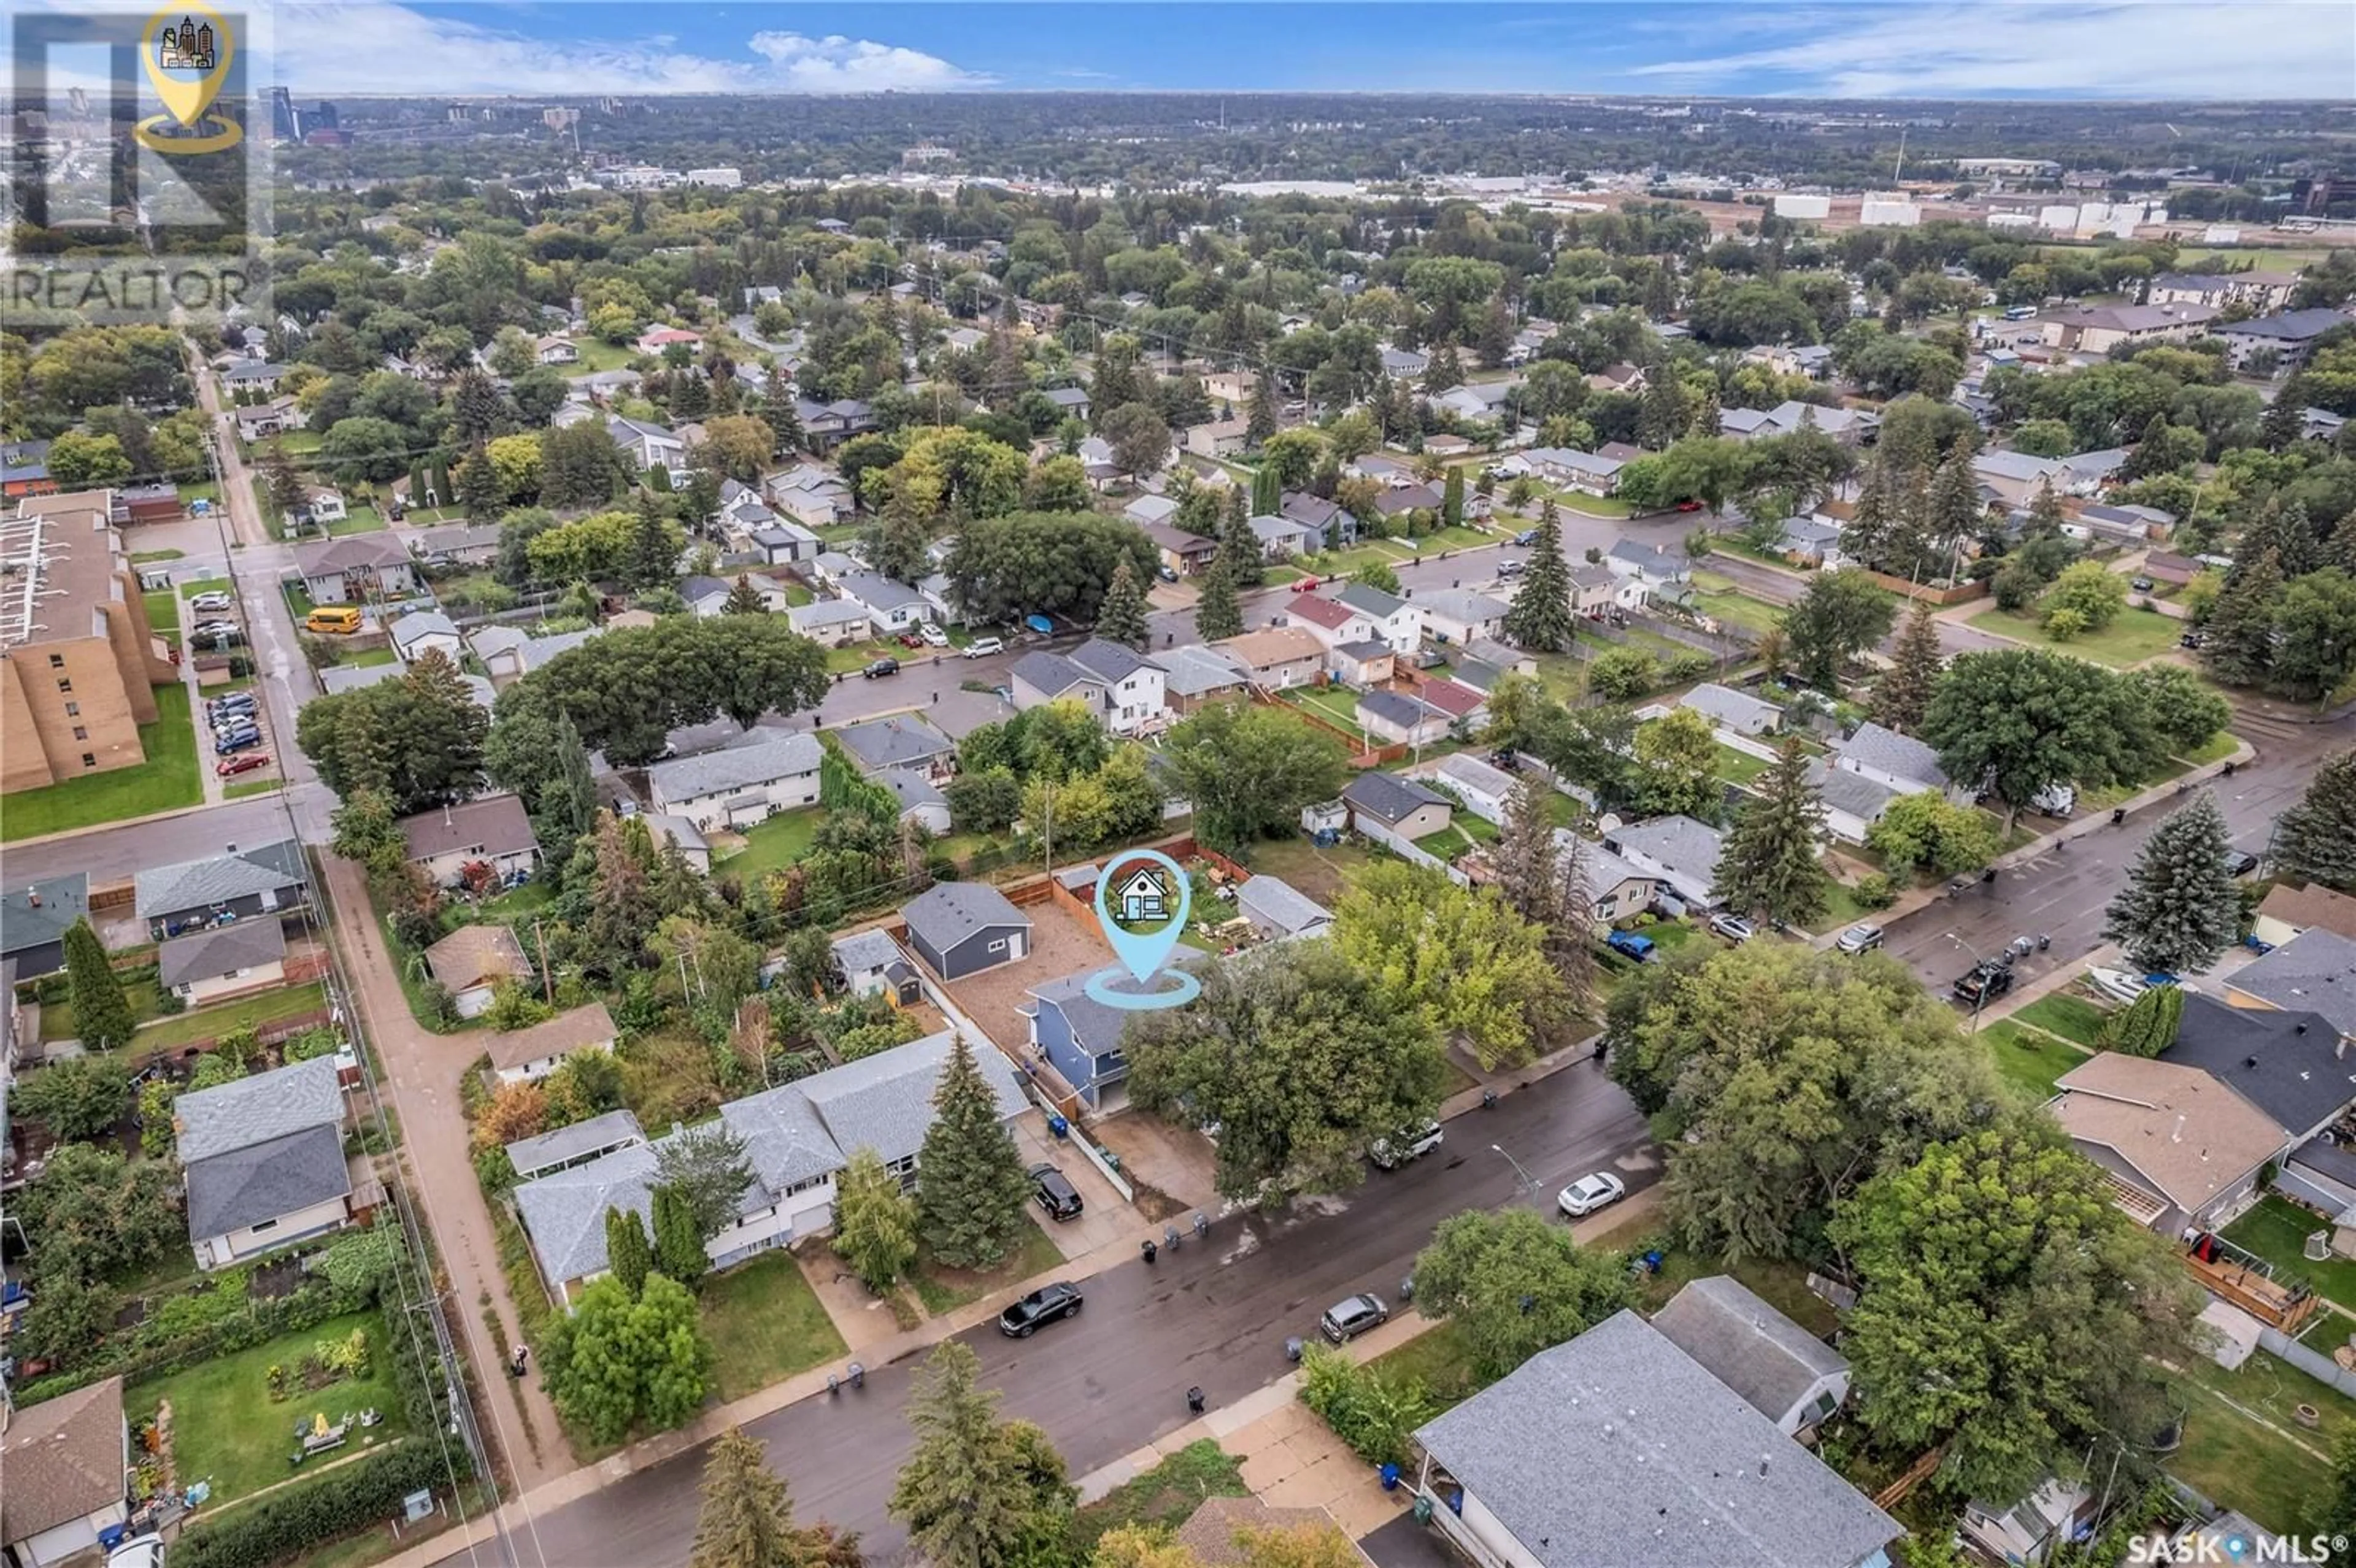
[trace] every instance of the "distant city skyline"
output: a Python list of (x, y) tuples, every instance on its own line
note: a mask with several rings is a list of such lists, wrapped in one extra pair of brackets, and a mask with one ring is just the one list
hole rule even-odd
[[(391, 4), (389, 0), (287, 0), (274, 7), (275, 58), (266, 74), (302, 93), (515, 94), (1033, 91), (1573, 92), (1736, 97), (2129, 99), (2322, 99), (2348, 97), (2356, 13), (2341, 3), (1938, 5), (1523, 4), (1025, 4), (987, 5)], [(432, 61), (432, 69), (411, 73), (387, 63)]]

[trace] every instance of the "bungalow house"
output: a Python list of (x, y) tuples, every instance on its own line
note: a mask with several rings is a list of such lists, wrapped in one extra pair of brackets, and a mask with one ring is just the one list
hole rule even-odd
[(1437, 588), (1419, 592), (1413, 602), (1420, 613), (1425, 629), (1439, 642), (1460, 645), (1500, 635), (1509, 605), (1505, 601), (1469, 590)]
[(658, 763), (648, 770), (650, 805), (657, 811), (684, 817), (702, 832), (750, 827), (777, 812), (818, 804), (823, 748), (812, 734), (757, 730), (745, 733), (737, 743), (714, 752)]
[(162, 941), (187, 931), (259, 917), (273, 919), (302, 908), (307, 899), (309, 869), (304, 849), (297, 840), (288, 839), (241, 851), (235, 849), (212, 858), (141, 869), (134, 875), (134, 911), (153, 939)]
[(1351, 581), (1335, 596), (1340, 603), (1365, 616), (1371, 626), (1371, 635), (1388, 643), (1396, 653), (1412, 656), (1420, 646), (1423, 626), (1421, 611), (1415, 603), (1361, 582)]
[(1153, 544), (1161, 568), (1183, 578), (1199, 575), (1209, 568), (1217, 548), (1217, 540), (1190, 533), (1167, 524), (1143, 525), (1142, 530)]
[(634, 1115), (626, 1109), (618, 1109), (546, 1133), (521, 1139), (505, 1146), (509, 1159), (519, 1180), (526, 1181), (584, 1164), (616, 1151), (643, 1146), (647, 1140)]
[(439, 652), (455, 665), (463, 657), (464, 644), (455, 624), (439, 611), (418, 611), (401, 615), (387, 627), (387, 634), (395, 653), (404, 664), (412, 664), (429, 652)]
[(196, 1007), (263, 989), (275, 988), (284, 983), (285, 942), (282, 927), (275, 922), (243, 922), (229, 926), (194, 932), (161, 944), (157, 953), (159, 987)]
[(1122, 516), (1140, 525), (1172, 523), (1180, 509), (1178, 502), (1165, 496), (1148, 493), (1136, 496), (1123, 507)]
[(1221, 458), (1240, 455), (1248, 447), (1248, 421), (1240, 418), (1231, 418), (1193, 426), (1185, 432), (1184, 447), (1187, 452), (1202, 457)]
[(850, 488), (834, 472), (807, 461), (787, 471), (769, 477), (764, 486), (770, 503), (787, 516), (811, 528), (824, 528), (852, 520), (856, 514), (856, 501)]
[(1452, 679), (1439, 679), (1419, 677), (1414, 687), (1414, 695), (1427, 706), (1440, 711), (1461, 731), (1478, 731), (1487, 720), (1487, 693)]
[(1285, 625), (1248, 632), (1213, 643), (1210, 647), (1235, 662), (1251, 685), (1266, 689), (1280, 689), (1316, 683), (1324, 667), (1326, 645), (1308, 629), (1298, 625)]
[(20, 980), (35, 979), (64, 969), (62, 945), (65, 931), (90, 912), (87, 873), (72, 871), (0, 892), (0, 961), (10, 965)]
[(606, 423), (608, 436), (634, 468), (642, 472), (659, 468), (668, 473), (684, 464), (687, 445), (685, 438), (661, 424), (609, 415)]
[(428, 975), (452, 995), (457, 1016), (463, 1019), (480, 1017), (489, 1008), (497, 985), (502, 981), (530, 983), (537, 975), (510, 928), (498, 924), (465, 924), (428, 946), (423, 955)]
[[(869, 1148), (905, 1181), (913, 1179), (933, 1114), (932, 1104), (954, 1045), (952, 1033), (945, 1031), (722, 1105), (720, 1121), (745, 1145), (753, 1174), (731, 1222), (704, 1243), (711, 1264), (722, 1268), (827, 1232), (832, 1225), (836, 1179), (856, 1150)], [(659, 1141), (634, 1146), (521, 1185), (513, 1196), (545, 1285), (553, 1300), (568, 1307), (590, 1282), (608, 1272), (605, 1212), (613, 1208), (649, 1220)], [(1008, 1123), (1029, 1109), (1018, 1074), (1002, 1054), (984, 1047), (973, 1054)], [(695, 1137), (675, 1130), (668, 1138)]]
[(1085, 420), (1088, 418), (1091, 407), (1088, 393), (1077, 386), (1045, 389), (1044, 395), (1048, 401), (1055, 406), (1062, 416)]
[(2333, 891), (2316, 882), (2298, 889), (2279, 883), (2270, 890), (2257, 909), (2254, 935), (2271, 947), (2280, 947), (2310, 929), (2320, 928), (2356, 942), (2356, 898)]
[(1634, 581), (1648, 587), (1691, 581), (1692, 562), (1683, 553), (1625, 539), (1617, 539), (1606, 551), (1604, 564), (1617, 578)]
[(2318, 924), (2233, 973), (2225, 981), (2226, 999), (2237, 1008), (2308, 1010), (2322, 1016), (2340, 1038), (2356, 1042), (2356, 941)]
[(1419, 350), (1385, 347), (1378, 351), (1383, 373), (1394, 379), (1406, 380), (1422, 377), (1430, 368), (1430, 357)]
[(1355, 703), (1355, 719), (1360, 729), (1379, 741), (1420, 746), (1436, 744), (1449, 736), (1451, 721), (1446, 713), (1414, 696), (1396, 690), (1377, 689), (1360, 693)]
[(1776, 548), (1790, 562), (1811, 569), (1837, 570), (1851, 561), (1839, 546), (1843, 531), (1838, 523), (1822, 515), (1785, 519)]
[(1493, 825), (1504, 825), (1508, 802), (1515, 783), (1514, 775), (1468, 752), (1459, 752), (1443, 759), (1432, 768), (1429, 776), (1434, 784), (1452, 795), (1466, 809)]
[(691, 330), (665, 326), (653, 328), (642, 333), (636, 342), (637, 352), (647, 355), (656, 355), (673, 346), (682, 346), (691, 349), (702, 342), (701, 335)]
[(1826, 764), (1824, 758), (1813, 757), (1808, 761), (1806, 776), (1826, 811), (1825, 829), (1841, 841), (1863, 845), (1872, 827), (1880, 820), (1891, 803), (1906, 793), (1866, 774)]
[(2356, 1056), (2348, 1055), (2326, 1018), (2305, 1010), (2240, 1009), (2205, 994), (2187, 993), (2176, 1039), (2160, 1051), (2158, 1060), (2202, 1071), (2285, 1128), (2293, 1141), (2302, 1143), (2333, 1125), (2356, 1100)]
[(1270, 561), (1281, 561), (1296, 556), (1312, 553), (1320, 548), (1316, 542), (1317, 531), (1309, 525), (1290, 517), (1262, 514), (1250, 517), (1247, 523), (1258, 541), (1263, 558)]
[(1834, 747), (1834, 766), (1861, 775), (1905, 795), (1934, 789), (1945, 793), (1956, 805), (1970, 804), (1973, 793), (1952, 784), (1937, 761), (1936, 753), (1923, 742), (1869, 720)]
[(1183, 716), (1211, 703), (1243, 696), (1246, 684), (1244, 674), (1229, 656), (1196, 643), (1168, 648), (1154, 656), (1163, 674), (1165, 702), (1171, 712)]
[(1357, 831), (1385, 842), (1415, 841), (1450, 827), (1452, 819), (1452, 805), (1446, 797), (1412, 780), (1387, 773), (1367, 770), (1352, 779), (1341, 796), (1350, 809), (1352, 825)]
[(412, 531), (407, 538), (412, 553), (431, 567), (447, 564), (478, 567), (493, 564), (498, 552), (501, 529), (498, 525), (456, 523)]
[(2079, 1064), (2057, 1081), (2057, 1094), (2048, 1108), (2078, 1149), (2105, 1171), (2113, 1202), (2138, 1223), (2173, 1239), (2190, 1228), (2219, 1230), (2257, 1199), (2263, 1170), (2290, 1148), (2292, 1136), (2276, 1120), (2198, 1068), (2107, 1051)]
[(1333, 917), (1332, 912), (1280, 879), (1267, 875), (1248, 877), (1237, 889), (1237, 913), (1249, 921), (1261, 939), (1307, 938), (1323, 934), (1331, 926)]
[(541, 852), (529, 817), (518, 795), (497, 794), (411, 816), (398, 823), (405, 841), (407, 860), (420, 869), (434, 886), (447, 888), (461, 885), (470, 866), (486, 866), (499, 883), (512, 882), (529, 874)]
[(539, 364), (546, 366), (570, 365), (578, 363), (581, 357), (577, 346), (567, 336), (552, 335), (540, 337), (535, 341), (535, 357)]
[(1398, 459), (1378, 453), (1368, 453), (1344, 464), (1343, 473), (1349, 477), (1370, 479), (1386, 486), (1407, 485), (1417, 482), (1415, 472), (1409, 464)]
[(215, 1087), (182, 1093), (173, 1105), (177, 1156), (185, 1172), (187, 1231), (200, 1270), (211, 1271), (302, 1239), (341, 1228), (354, 1221), (356, 1206), (372, 1201), (370, 1193), (357, 1191), (342, 1148), (346, 1105), (337, 1061), (327, 1055)]
[(870, 613), (864, 605), (847, 598), (829, 598), (789, 608), (786, 613), (791, 630), (825, 646), (837, 647), (848, 646), (872, 640), (873, 629)]
[(1370, 637), (1363, 640), (1342, 644), (1327, 650), (1327, 668), (1332, 680), (1361, 689), (1386, 685), (1396, 677), (1398, 656), (1387, 643)]
[(1540, 1352), (1510, 1374), (1417, 1430), (1414, 1485), (1436, 1530), (1477, 1568), (1659, 1568), (1698, 1563), (1772, 1565), (1776, 1568), (1885, 1568), (1903, 1528), (1656, 1326), (1624, 1309), (1574, 1339)]
[[(1091, 1110), (1106, 1115), (1127, 1107), (1129, 1064), (1120, 1048), (1123, 1030), (1133, 1014), (1088, 996), (1087, 987), (1095, 972), (1093, 967), (1029, 988), (1027, 1001), (1016, 1009), (1027, 1019), (1029, 1044), (1033, 1052), (1044, 1056)], [(1125, 975), (1111, 984), (1116, 990), (1130, 988)]]
[(1280, 495), (1278, 514), (1308, 528), (1311, 549), (1318, 551), (1346, 547), (1357, 540), (1357, 519), (1336, 503), (1310, 492), (1287, 490)]
[[(691, 613), (701, 618), (714, 618), (725, 613), (737, 579), (695, 574), (680, 579), (677, 589)], [(784, 588), (766, 577), (743, 573), (739, 576), (759, 599), (765, 613), (788, 609), (787, 596)]]
[(1731, 1276), (1720, 1275), (1695, 1279), (1684, 1286), (1652, 1317), (1652, 1326), (1791, 1438), (1818, 1425), (1844, 1403), (1850, 1385), (1850, 1367), (1843, 1356)]
[(2062, 532), (2077, 539), (2100, 538), (2128, 545), (2141, 545), (2164, 536), (2176, 521), (2175, 516), (2161, 509), (2140, 505), (2085, 504), (2077, 508), (2074, 516), (2064, 519)]
[(603, 1002), (590, 1002), (518, 1030), (491, 1033), (487, 1049), (494, 1079), (500, 1084), (538, 1082), (549, 1076), (569, 1057), (583, 1051), (598, 1050), (612, 1051), (617, 1038), (617, 1029)]
[(274, 389), (292, 367), (252, 357), (233, 360), (219, 368), (218, 378), (223, 389), (232, 392), (250, 393)]
[(945, 795), (926, 774), (914, 770), (897, 769), (883, 772), (875, 780), (892, 792), (898, 802), (898, 821), (914, 823), (934, 837), (944, 837), (953, 829), (952, 814)]
[(1499, 467), (1511, 475), (1529, 475), (1551, 485), (1599, 496), (1608, 496), (1615, 489), (1622, 460), (1568, 448), (1533, 448), (1507, 458)]
[(1569, 829), (1557, 829), (1554, 836), (1559, 857), (1569, 855), (1575, 841), (1579, 848), (1580, 886), (1593, 921), (1607, 926), (1644, 912), (1657, 900), (1662, 887), (1656, 875), (1640, 869), (1594, 840), (1576, 838)]
[(1715, 872), (1722, 854), (1723, 836), (1716, 829), (1681, 814), (1616, 827), (1603, 837), (1604, 847), (1640, 870), (1654, 876), (1664, 884), (1667, 895), (1694, 913), (1715, 911), (1719, 901), (1714, 887)]
[(911, 948), (944, 980), (954, 980), (1023, 958), (1030, 948), (1033, 923), (1002, 892), (986, 883), (939, 883), (904, 905), (900, 912)]
[(1418, 513), (1438, 515), (1444, 498), (1428, 484), (1417, 483), (1402, 486), (1387, 486), (1378, 493), (1375, 504), (1376, 514), (1386, 520), (1395, 522), (1411, 517)]
[(343, 604), (410, 594), (417, 591), (418, 581), (412, 557), (399, 539), (391, 531), (376, 531), (312, 541), (294, 547), (294, 565), (308, 595), (316, 604)]
[(957, 744), (919, 714), (893, 715), (846, 726), (831, 732), (855, 761), (863, 774), (872, 777), (891, 769), (914, 769), (937, 780), (952, 771)]
[(2137, 575), (2150, 579), (2154, 583), (2180, 588), (2188, 584), (2205, 569), (2198, 560), (2167, 551), (2152, 550), (2147, 554)]
[(0, 1556), (15, 1568), (47, 1568), (70, 1562), (96, 1563), (125, 1528), (134, 1467), (123, 1401), (123, 1380), (119, 1374), (16, 1410), (0, 1437), (0, 1471), (8, 1481), (5, 1499), (0, 1499)]
[(835, 936), (830, 945), (845, 987), (856, 997), (886, 996), (896, 1006), (909, 1006), (922, 1000), (921, 982), (910, 957), (888, 932), (877, 927)]
[(1679, 701), (1678, 706), (1699, 713), (1718, 728), (1753, 739), (1773, 733), (1781, 725), (1783, 710), (1777, 705), (1717, 683), (1704, 682), (1693, 688)]
[(894, 635), (934, 619), (933, 608), (919, 591), (906, 584), (872, 572), (856, 571), (841, 575), (834, 583), (841, 596), (864, 606), (878, 635)]

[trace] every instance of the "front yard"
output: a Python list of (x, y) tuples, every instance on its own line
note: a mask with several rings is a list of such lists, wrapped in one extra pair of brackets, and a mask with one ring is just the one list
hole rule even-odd
[[(369, 1447), (380, 1447), (406, 1434), (405, 1408), (398, 1389), (384, 1316), (372, 1310), (341, 1317), (125, 1391), (125, 1406), (134, 1418), (153, 1415), (160, 1403), (171, 1405), (175, 1470), (179, 1486), (209, 1479), (214, 1504), (241, 1497)], [(318, 1346), (345, 1341), (356, 1329), (367, 1335), (368, 1375), (341, 1378), (307, 1389), (301, 1366)], [(351, 1426), (349, 1443), (295, 1467), (289, 1459), (301, 1447), (297, 1432), (323, 1413), (332, 1425), (371, 1407), (384, 1419), (373, 1427)], [(282, 1368), (287, 1397), (274, 1402), (270, 1396), (270, 1368)]]
[(2098, 1049), (2099, 1034), (2110, 1010), (2082, 997), (2060, 991), (2044, 996), (2011, 1015), (2017, 1020), (2066, 1039), (2090, 1051)]
[(1019, 1247), (993, 1269), (980, 1271), (953, 1270), (938, 1264), (926, 1252), (921, 1253), (909, 1282), (926, 1313), (937, 1317), (1033, 1277), (1058, 1269), (1065, 1262), (1063, 1253), (1043, 1229), (1034, 1223), (1025, 1225)]
[(0, 805), (0, 843), (73, 830), (199, 804), (203, 797), (187, 688), (177, 682), (154, 688), (160, 715), (155, 722), (137, 727), (145, 762), (9, 795)]
[[(715, 1350), (715, 1387), (723, 1403), (739, 1399), (791, 1375), (845, 1354), (846, 1346), (791, 1253), (779, 1251), (762, 1255), (705, 1282), (700, 1292), (702, 1326)], [(831, 1257), (821, 1257), (819, 1266), (831, 1266)]]
[(1986, 1023), (1978, 1032), (2002, 1081), (2040, 1105), (2054, 1095), (2056, 1081), (2087, 1059), (2067, 1044), (2006, 1019)]
[(2059, 642), (2049, 635), (2035, 616), (1991, 608), (1971, 616), (1968, 624), (1990, 634), (2035, 646), (2051, 649), (2118, 668), (2132, 667), (2176, 647), (2184, 624), (2152, 611), (2131, 607), (2120, 611), (2115, 622), (2102, 631)]

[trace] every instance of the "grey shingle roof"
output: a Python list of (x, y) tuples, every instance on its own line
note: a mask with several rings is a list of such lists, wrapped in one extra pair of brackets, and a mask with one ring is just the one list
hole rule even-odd
[(406, 648), (427, 636), (441, 635), (455, 639), (458, 635), (457, 628), (449, 617), (438, 612), (412, 612), (399, 618), (387, 628), (388, 635), (397, 646)]
[(1189, 697), (1240, 686), (1246, 678), (1234, 662), (1215, 650), (1198, 645), (1187, 645), (1167, 650), (1154, 661), (1165, 670), (1165, 688), (1173, 695)]
[(237, 899), (307, 884), (308, 869), (298, 842), (289, 839), (242, 851), (142, 870), (134, 878), (135, 911), (144, 920), (224, 903)]
[(680, 802), (772, 783), (776, 780), (817, 773), (824, 754), (821, 745), (810, 733), (776, 731), (753, 744), (727, 747), (712, 752), (657, 763), (648, 770), (649, 787), (659, 800)]
[(1264, 875), (1250, 878), (1238, 889), (1238, 904), (1250, 913), (1285, 932), (1297, 933), (1333, 921), (1333, 912), (1280, 879)]
[(2323, 927), (2311, 928), (2238, 971), (2231, 978), (2231, 987), (2286, 1009), (2308, 1009), (2324, 1016), (2340, 1034), (2356, 1036), (2356, 942)]
[(339, 1131), (336, 1126), (312, 1126), (267, 1141), (220, 1154), (187, 1165), (187, 1224), (191, 1242), (198, 1242), (348, 1194), (352, 1189)]
[(1124, 645), (1097, 637), (1091, 637), (1071, 652), (1068, 656), (1073, 665), (1108, 683), (1117, 683), (1145, 668), (1156, 667), (1155, 663)]
[(2160, 1053), (2160, 1060), (2203, 1070), (2295, 1134), (2319, 1127), (2356, 1099), (2356, 1059), (2342, 1058), (2337, 1031), (2327, 1019), (2311, 1011), (2233, 1008), (2205, 994), (2187, 993), (2176, 1040)]
[(1850, 1568), (1903, 1533), (1899, 1525), (1633, 1311), (1623, 1311), (1568, 1343), (1541, 1352), (1511, 1375), (1419, 1429), (1417, 1437), (1543, 1568)]
[(1690, 817), (1676, 814), (1619, 828), (1611, 836), (1610, 846), (1624, 857), (1648, 859), (1665, 869), (1662, 874), (1679, 886), (1680, 896), (1693, 895), (1707, 902), (1714, 896), (1714, 873), (1722, 851), (1722, 837), (1717, 830)]
[(1774, 726), (1782, 719), (1782, 709), (1772, 703), (1716, 683), (1706, 682), (1694, 687), (1678, 704), (1744, 733), (1756, 733)]
[(604, 1002), (592, 1002), (570, 1009), (518, 1030), (493, 1033), (489, 1038), (487, 1052), (495, 1067), (511, 1070), (552, 1056), (562, 1056), (579, 1049), (610, 1045), (616, 1037), (616, 1028)]
[(1386, 823), (1396, 824), (1421, 806), (1433, 804), (1447, 805), (1446, 798), (1417, 783), (1390, 773), (1371, 771), (1361, 773), (1344, 788), (1344, 798), (1354, 806), (1366, 810)]
[(1010, 677), (1053, 699), (1094, 677), (1061, 654), (1045, 650), (1034, 650), (1023, 656), (1010, 667)]
[(912, 933), (937, 951), (944, 953), (977, 932), (989, 927), (1020, 926), (1027, 929), (1033, 923), (1002, 892), (984, 883), (946, 882), (936, 885), (905, 905), (900, 912)]
[(341, 536), (297, 546), (294, 552), (298, 572), (306, 580), (339, 574), (346, 571), (408, 564), (410, 559), (407, 549), (390, 530)]
[(0, 895), (0, 953), (15, 954), (61, 941), (65, 930), (88, 912), (87, 874), (75, 872), (22, 885)]
[[(846, 1155), (861, 1147), (871, 1147), (888, 1163), (916, 1154), (931, 1124), (933, 1097), (951, 1051), (952, 1032), (943, 1031), (905, 1046), (839, 1067), (793, 1084), (815, 1107), (827, 1130)], [(1019, 1115), (1028, 1104), (1012, 1063), (986, 1041), (971, 1042), (978, 1065), (997, 1095), (1002, 1117)]]
[(343, 1098), (333, 1057), (318, 1057), (213, 1088), (183, 1093), (174, 1104), (177, 1155), (185, 1166), (315, 1126), (339, 1127), (343, 1113)]
[(1442, 588), (1423, 591), (1414, 602), (1427, 612), (1434, 612), (1471, 624), (1501, 618), (1510, 607), (1506, 602), (1474, 591)]
[(928, 722), (916, 716), (896, 715), (847, 726), (833, 732), (836, 739), (860, 761), (866, 771), (917, 764), (954, 751), (954, 742)]
[(1345, 586), (1336, 596), (1340, 602), (1377, 619), (1387, 619), (1407, 605), (1407, 601), (1364, 583), (1354, 581)]
[(519, 1140), (505, 1147), (514, 1169), (527, 1177), (584, 1154), (642, 1134), (638, 1123), (628, 1109), (617, 1109), (553, 1131)]
[(1780, 1422), (1821, 1378), (1847, 1371), (1847, 1360), (1730, 1275), (1711, 1275), (1688, 1282), (1652, 1319), (1653, 1327), (1768, 1418)]
[(1411, 728), (1422, 722), (1430, 716), (1424, 704), (1416, 699), (1400, 692), (1378, 689), (1363, 693), (1357, 699), (1356, 709), (1371, 716), (1402, 727)]
[(1838, 756), (1928, 786), (1944, 788), (1949, 782), (1931, 748), (1919, 741), (1869, 721), (1859, 726), (1855, 733), (1837, 747)]
[(1827, 766), (1822, 758), (1811, 758), (1806, 776), (1826, 805), (1869, 824), (1877, 820), (1889, 803), (1899, 796), (1900, 791), (1855, 772)]
[(946, 806), (948, 798), (923, 773), (908, 769), (889, 769), (876, 775), (879, 782), (897, 797), (902, 814), (927, 806)]
[(835, 938), (830, 946), (846, 975), (884, 969), (895, 963), (905, 963), (905, 955), (888, 933), (880, 928), (871, 928)]
[(836, 586), (842, 594), (857, 600), (873, 611), (884, 613), (923, 603), (922, 596), (912, 587), (878, 574), (855, 571), (837, 578)]
[(286, 947), (279, 921), (253, 919), (168, 940), (158, 948), (158, 982), (166, 989), (190, 981), (208, 979), (283, 960)]

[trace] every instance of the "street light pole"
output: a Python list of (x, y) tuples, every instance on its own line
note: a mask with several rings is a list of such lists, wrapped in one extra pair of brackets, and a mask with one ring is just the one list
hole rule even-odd
[(1951, 930), (1944, 933), (1946, 939), (1962, 948), (1974, 959), (1978, 980), (1974, 997), (1969, 1032), (1976, 1035), (1989, 977), (1985, 967), (1985, 961), (1975, 948)]
[(1537, 1201), (1542, 1190), (1541, 1186), (1511, 1153), (1504, 1149), (1500, 1144), (1492, 1143), (1492, 1149), (1506, 1159), (1515, 1174), (1517, 1183), (1525, 1194), (1534, 1202)]

